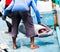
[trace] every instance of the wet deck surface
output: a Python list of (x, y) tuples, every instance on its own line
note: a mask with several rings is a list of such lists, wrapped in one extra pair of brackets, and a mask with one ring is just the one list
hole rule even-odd
[(12, 39), (10, 35), (11, 34), (5, 34), (4, 32), (8, 29), (5, 22), (0, 18), (0, 43), (2, 43), (8, 45), (9, 48), (7, 50), (10, 52), (60, 52), (58, 43), (56, 35), (56, 32), (54, 31), (53, 35), (48, 37), (40, 38), (36, 37), (35, 40), (35, 44), (36, 44), (41, 47), (37, 48), (39, 49), (33, 49), (35, 50), (30, 49), (30, 39), (28, 38), (23, 34), (19, 32), (17, 39), (17, 43), (16, 41), (17, 45), (18, 47), (19, 45), (19, 48), (15, 50), (13, 48), (12, 43)]

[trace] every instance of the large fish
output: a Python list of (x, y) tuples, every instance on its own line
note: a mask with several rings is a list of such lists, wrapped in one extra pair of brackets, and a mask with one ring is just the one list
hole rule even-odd
[[(34, 24), (35, 34), (38, 35), (39, 37), (47, 37), (53, 35), (53, 30), (47, 26), (43, 26), (38, 24)], [(24, 24), (22, 23), (19, 25), (19, 28), (18, 28), (20, 32), (22, 32), (23, 34), (26, 34), (26, 30), (25, 30), (25, 27)], [(40, 33), (40, 32), (42, 29), (45, 29), (46, 31), (44, 31), (43, 33)], [(48, 29), (47, 28), (48, 28)], [(46, 29), (47, 29), (47, 30)]]

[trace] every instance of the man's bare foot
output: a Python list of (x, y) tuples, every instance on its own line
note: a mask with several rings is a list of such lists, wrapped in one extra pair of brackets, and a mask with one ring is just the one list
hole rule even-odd
[(40, 47), (36, 45), (31, 45), (31, 49), (36, 49)]
[(17, 49), (17, 45), (15, 44), (13, 44), (13, 49)]

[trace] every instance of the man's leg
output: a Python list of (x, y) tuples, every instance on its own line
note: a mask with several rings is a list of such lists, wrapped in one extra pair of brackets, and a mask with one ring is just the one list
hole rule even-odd
[(32, 19), (30, 12), (24, 12), (23, 15), (23, 22), (25, 26), (26, 29), (26, 33), (27, 37), (30, 37), (31, 45), (30, 47), (33, 49), (39, 48), (39, 46), (35, 45), (34, 42), (34, 36), (37, 36), (35, 34), (34, 27)]
[(16, 41), (16, 37), (12, 37), (13, 43), (13, 49), (17, 49)]
[(32, 37), (30, 38), (31, 42), (31, 49), (35, 49), (40, 47), (36, 45), (34, 43), (34, 37)]
[(12, 15), (13, 13), (12, 18), (12, 34), (13, 46), (14, 49), (17, 49), (16, 40), (18, 32), (18, 27), (21, 20), (20, 15), (19, 17), (18, 12), (13, 12)]
[(7, 20), (6, 23), (8, 27), (8, 32), (5, 33), (7, 33), (11, 32), (12, 24), (10, 24)]

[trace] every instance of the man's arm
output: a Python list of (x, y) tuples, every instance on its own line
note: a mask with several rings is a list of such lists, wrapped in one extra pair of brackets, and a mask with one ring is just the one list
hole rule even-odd
[(10, 10), (12, 10), (14, 4), (14, 0), (12, 0), (11, 4), (4, 10), (4, 14), (2, 15), (7, 16), (7, 14), (8, 14)]
[(34, 1), (32, 0), (31, 5), (36, 15), (38, 23), (41, 23), (40, 18), (40, 14), (38, 10)]

